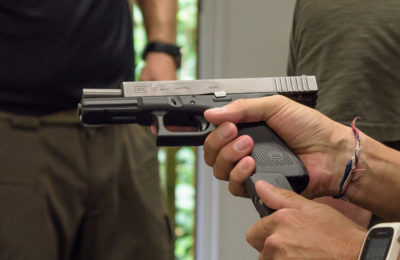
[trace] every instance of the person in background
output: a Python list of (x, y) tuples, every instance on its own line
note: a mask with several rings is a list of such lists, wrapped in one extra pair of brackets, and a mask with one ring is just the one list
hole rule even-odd
[[(207, 121), (219, 127), (209, 134), (204, 144), (204, 158), (206, 163), (212, 167), (216, 178), (229, 181), (229, 189), (233, 195), (248, 197), (244, 184), (255, 168), (255, 160), (249, 155), (254, 146), (252, 138), (247, 135), (238, 136), (237, 123), (264, 122), (281, 137), (292, 150), (303, 162), (309, 174), (309, 183), (302, 195), (310, 199), (322, 196), (343, 196), (351, 202), (382, 217), (387, 221), (400, 221), (400, 176), (397, 172), (400, 168), (400, 152), (390, 148), (375, 140), (358, 130), (354, 124), (350, 127), (342, 125), (319, 112), (279, 95), (262, 98), (239, 100), (220, 108), (207, 110), (204, 115)], [(367, 232), (365, 228), (357, 224), (327, 205), (309, 200), (296, 193), (273, 186), (263, 181), (257, 181), (256, 191), (265, 204), (276, 211), (258, 221), (247, 233), (247, 241), (260, 252), (260, 259), (357, 259)], [(348, 185), (342, 186), (341, 182), (345, 175), (344, 169), (350, 159), (356, 165), (349, 173)]]
[[(96, 127), (86, 128), (80, 124), (76, 109), (84, 88), (118, 88), (122, 81), (134, 80), (134, 56), (132, 36), (132, 17), (126, 0), (66, 1), (43, 0), (39, 1), (0, 1), (0, 164), (0, 259), (173, 259), (173, 239), (162, 200), (158, 176), (157, 153), (153, 138), (147, 129), (133, 125)], [(175, 45), (177, 0), (142, 0), (138, 2), (143, 14), (147, 31), (148, 46), (145, 53), (146, 65), (142, 74), (142, 80), (176, 79), (178, 49)]]
[[(369, 136), (395, 149), (400, 150), (400, 76), (398, 72), (400, 68), (400, 32), (399, 23), (400, 1), (392, 0), (382, 2), (357, 0), (353, 1), (305, 0), (298, 0), (295, 8), (290, 45), (290, 56), (288, 64), (288, 75), (315, 75), (317, 79), (319, 90), (318, 94), (317, 109), (334, 120), (346, 125), (350, 124), (355, 117), (361, 117), (357, 122), (358, 127)], [(378, 216), (373, 215), (372, 220), (369, 212), (353, 206), (349, 203), (331, 198), (322, 198), (317, 201), (323, 201), (335, 207), (343, 213), (364, 226), (373, 225), (381, 221)]]

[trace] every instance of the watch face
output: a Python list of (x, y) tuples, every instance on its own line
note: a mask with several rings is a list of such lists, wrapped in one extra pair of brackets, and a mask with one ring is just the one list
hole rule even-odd
[(386, 258), (387, 252), (391, 242), (391, 238), (376, 238), (370, 240), (369, 246), (366, 253), (365, 260), (378, 260), (382, 259), (383, 260)]
[(388, 227), (389, 228), (377, 228), (371, 231), (368, 236), (365, 243), (361, 256), (360, 260), (385, 260), (389, 250), (392, 241), (393, 233), (394, 232), (392, 228)]

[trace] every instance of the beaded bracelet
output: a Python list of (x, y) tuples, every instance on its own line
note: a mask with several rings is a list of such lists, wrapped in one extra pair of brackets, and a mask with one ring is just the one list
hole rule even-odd
[(355, 127), (356, 120), (360, 118), (361, 117), (358, 117), (354, 118), (351, 124), (352, 129), (355, 136), (355, 138), (356, 146), (352, 157), (348, 162), (346, 165), (345, 172), (343, 177), (340, 183), (340, 190), (338, 194), (334, 196), (333, 197), (337, 199), (346, 199), (344, 195), (350, 183), (353, 179), (353, 174), (360, 171), (365, 170), (363, 169), (359, 169), (358, 166), (358, 156), (361, 149), (361, 146), (359, 130)]

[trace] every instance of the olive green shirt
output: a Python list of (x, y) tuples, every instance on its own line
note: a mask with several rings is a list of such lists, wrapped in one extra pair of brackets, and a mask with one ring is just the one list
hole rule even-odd
[(381, 141), (391, 141), (400, 140), (400, 0), (377, 1), (365, 0), (298, 0), (294, 16), (288, 70), (288, 75), (316, 75), (319, 88), (317, 109), (335, 120), (347, 125), (357, 116), (362, 117), (357, 123), (358, 128), (368, 135)]

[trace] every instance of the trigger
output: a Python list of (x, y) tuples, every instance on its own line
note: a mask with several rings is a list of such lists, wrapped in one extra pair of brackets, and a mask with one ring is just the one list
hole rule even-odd
[(203, 132), (204, 131), (208, 129), (210, 125), (210, 123), (204, 119), (205, 118), (198, 116), (200, 117), (196, 117), (199, 123), (199, 131)]
[(165, 133), (166, 131), (166, 129), (164, 125), (164, 117), (165, 113), (161, 112), (154, 112), (153, 115), (153, 125), (156, 127), (158, 135), (159, 135), (161, 131), (161, 133)]

